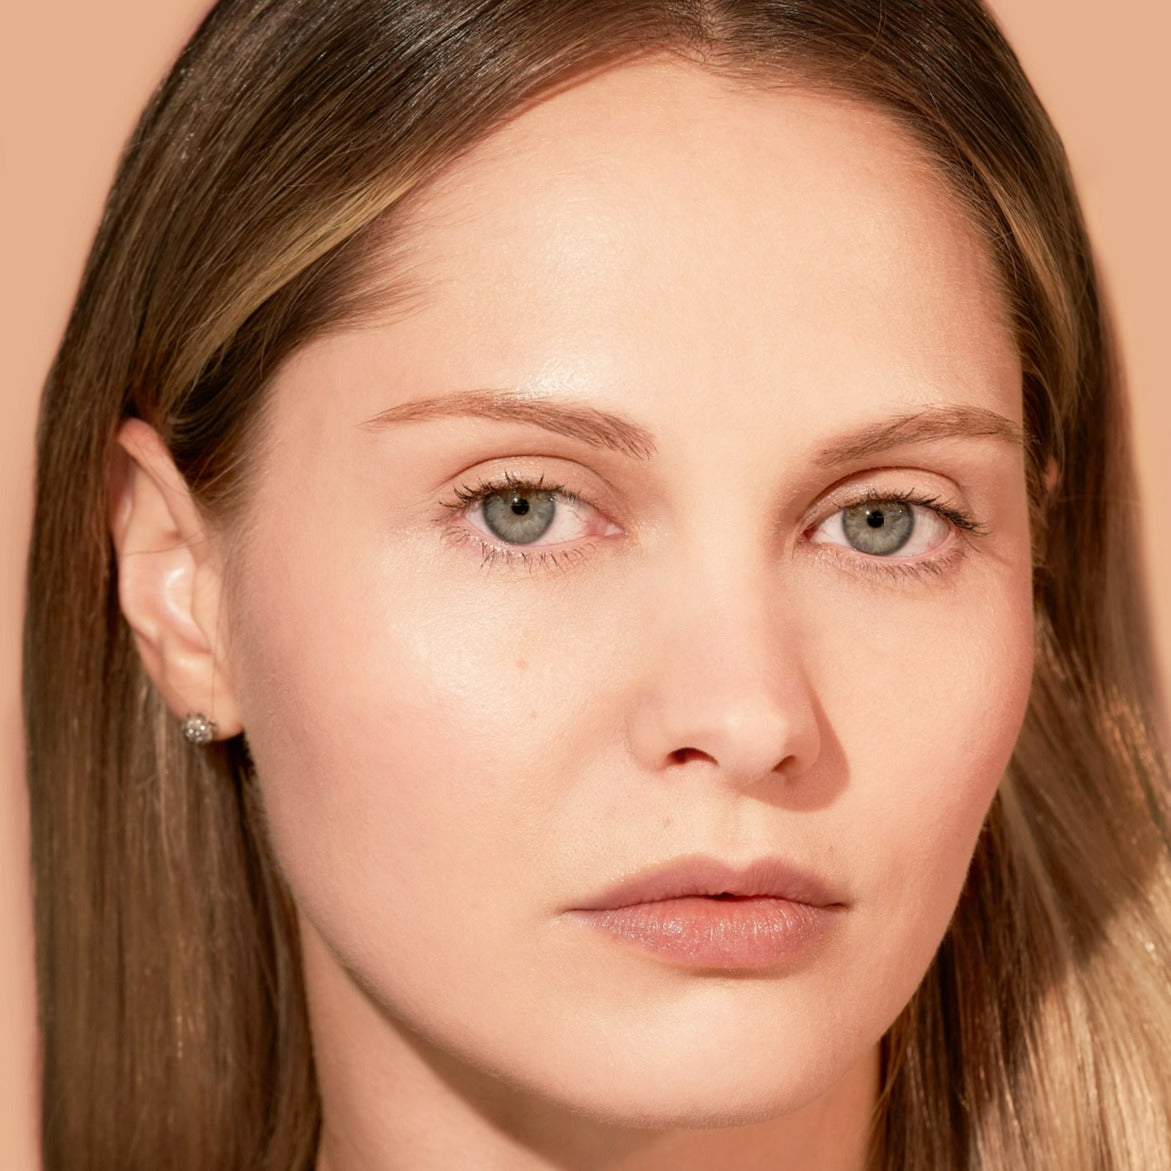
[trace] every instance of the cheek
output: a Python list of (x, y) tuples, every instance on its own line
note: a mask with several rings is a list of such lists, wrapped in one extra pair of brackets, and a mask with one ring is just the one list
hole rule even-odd
[(1028, 577), (1023, 571), (947, 597), (883, 625), (877, 614), (859, 614), (863, 626), (850, 626), (823, 654), (839, 666), (836, 680), (823, 683), (827, 722), (834, 728), (840, 764), (849, 780), (840, 800), (856, 855), (851, 859), (859, 884), (858, 914), (869, 917), (877, 951), (875, 969), (896, 1009), (911, 995), (942, 938), (958, 901), (981, 826), (1013, 750), (1028, 700), (1033, 656), (1032, 611)]
[[(463, 585), (409, 548), (374, 559), (355, 558), (339, 546), (325, 555), (284, 561), (276, 540), (243, 591), (237, 675), (250, 749), (257, 765), (272, 844), (300, 909), (346, 950), (354, 966), (389, 970), (399, 963), (398, 944), (440, 955), (458, 938), (467, 949), (501, 906), (488, 906), (494, 891), (530, 887), (534, 843), (549, 839), (549, 824), (575, 775), (560, 762), (587, 751), (592, 737), (582, 692), (598, 671), (579, 655), (570, 678), (558, 671), (549, 619), (520, 600), (525, 591), (486, 591), (476, 572), (462, 574)], [(376, 938), (380, 953), (365, 952)], [(468, 930), (451, 929), (462, 917)]]

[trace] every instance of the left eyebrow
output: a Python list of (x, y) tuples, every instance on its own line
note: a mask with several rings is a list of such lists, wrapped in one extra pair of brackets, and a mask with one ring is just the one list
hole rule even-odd
[(953, 438), (990, 438), (1023, 448), (1025, 444), (1025, 433), (1020, 425), (990, 409), (971, 405), (927, 406), (889, 418), (876, 425), (857, 428), (839, 437), (819, 450), (815, 458), (819, 467), (830, 468), (857, 461), (899, 446)]
[(442, 396), (411, 401), (385, 410), (360, 424), (364, 428), (373, 430), (399, 423), (416, 422), (449, 417), (476, 417), (511, 423), (529, 424), (582, 441), (591, 446), (617, 451), (637, 459), (648, 459), (656, 450), (652, 433), (632, 420), (582, 403), (503, 390), (477, 390), (456, 391)]

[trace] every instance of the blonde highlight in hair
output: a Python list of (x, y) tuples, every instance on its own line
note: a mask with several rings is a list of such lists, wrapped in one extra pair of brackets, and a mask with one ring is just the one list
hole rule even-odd
[(1167, 774), (1138, 566), (1123, 387), (1082, 221), (1060, 144), (999, 31), (977, 0), (407, 0), (221, 0), (147, 107), (122, 162), (43, 401), (24, 655), (44, 1062), (43, 1148), (47, 1168), (311, 1168), (319, 1116), (293, 909), (268, 847), (248, 749), (242, 737), (193, 754), (145, 674), (120, 611), (107, 522), (111, 450), (120, 420), (137, 415), (158, 428), (202, 508), (225, 528), (240, 514), (263, 431), (265, 390), (277, 367), (310, 338), (410, 296), (407, 273), (378, 283), (371, 261), (393, 247), (400, 213), (433, 176), (528, 104), (590, 72), (650, 54), (674, 54), (752, 85), (775, 79), (836, 91), (885, 111), (913, 136), (968, 208), (996, 262), (1021, 354), (1034, 546), (1037, 661), (1028, 714), (949, 931), (920, 989), (885, 1038), (872, 1167), (906, 1171), (1042, 1166), (1142, 1171), (1171, 1165), (1171, 841)]

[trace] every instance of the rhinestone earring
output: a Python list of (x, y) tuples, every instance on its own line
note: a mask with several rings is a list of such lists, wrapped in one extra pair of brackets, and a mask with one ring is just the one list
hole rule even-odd
[(180, 724), (184, 736), (192, 745), (201, 746), (208, 744), (215, 738), (216, 730), (216, 725), (210, 718), (202, 713), (189, 712)]

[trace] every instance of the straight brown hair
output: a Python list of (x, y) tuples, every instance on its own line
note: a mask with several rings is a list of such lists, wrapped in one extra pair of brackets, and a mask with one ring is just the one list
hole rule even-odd
[(1139, 571), (1124, 393), (1086, 235), (1060, 144), (1010, 49), (976, 0), (220, 0), (153, 98), (126, 149), (45, 394), (39, 428), (37, 498), (28, 580), (24, 688), (32, 814), (46, 1167), (54, 1169), (310, 1168), (320, 1124), (293, 913), (269, 849), (244, 736), (192, 753), (143, 670), (120, 612), (110, 538), (108, 470), (119, 421), (137, 415), (158, 428), (206, 515), (227, 528), (242, 510), (269, 379), (305, 340), (363, 318), (394, 290), (371, 288), (371, 260), (394, 236), (397, 209), (445, 166), (526, 105), (592, 71), (651, 54), (670, 54), (752, 84), (794, 83), (846, 95), (884, 111), (915, 139), (963, 200), (994, 256), (1021, 353), (1034, 545), (1037, 660), (1031, 701), (1013, 760), (987, 820), (954, 921), (923, 984), (884, 1040), (882, 1094), (874, 1128), (873, 1167), (925, 1171), (1036, 1166), (1141, 1170), (1171, 1166), (1171, 850), (1168, 786)]

